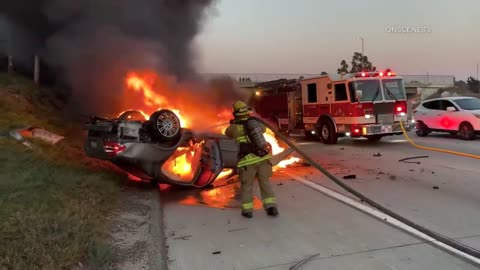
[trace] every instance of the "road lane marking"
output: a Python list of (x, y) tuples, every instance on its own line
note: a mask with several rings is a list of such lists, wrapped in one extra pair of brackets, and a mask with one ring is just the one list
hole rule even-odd
[(363, 204), (358, 201), (333, 190), (294, 174), (288, 173), (288, 175), (304, 185), (322, 193), (336, 200), (346, 204), (393, 226), (405, 231), (441, 248), (457, 255), (475, 264), (480, 265), (480, 259), (465, 253), (441, 242), (413, 228), (366, 204)]

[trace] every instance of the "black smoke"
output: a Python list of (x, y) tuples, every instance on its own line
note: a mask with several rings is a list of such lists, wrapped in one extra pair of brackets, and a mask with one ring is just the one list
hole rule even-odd
[(192, 41), (201, 30), (202, 25), (214, 5), (215, 0), (13, 0), (0, 2), (0, 14), (6, 17), (12, 26), (13, 46), (14, 55), (22, 55), (29, 59), (36, 53), (40, 55), (43, 62), (54, 69), (56, 74), (72, 88), (72, 105), (79, 106), (84, 110), (100, 113), (106, 112), (106, 106), (110, 112), (115, 104), (120, 104), (121, 94), (125, 74), (131, 70), (153, 70), (174, 76), (178, 81), (195, 79), (194, 52)]

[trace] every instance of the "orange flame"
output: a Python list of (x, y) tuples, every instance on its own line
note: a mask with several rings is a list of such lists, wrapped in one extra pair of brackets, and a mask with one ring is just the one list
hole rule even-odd
[[(275, 155), (280, 153), (285, 150), (285, 149), (281, 147), (276, 139), (274, 134), (271, 130), (267, 128), (266, 132), (264, 134), (266, 141), (270, 143), (272, 147), (272, 154)], [(282, 160), (281, 162), (276, 165), (274, 169), (281, 168), (286, 168), (287, 166), (295, 163), (301, 161), (301, 159), (296, 157), (291, 157), (288, 159)]]
[(154, 74), (149, 74), (145, 75), (146, 79), (135, 73), (131, 73), (127, 75), (126, 83), (129, 89), (131, 89), (142, 94), (144, 98), (143, 103), (148, 107), (157, 107), (157, 110), (163, 109), (169, 109), (175, 113), (180, 120), (181, 127), (189, 127), (190, 122), (186, 119), (178, 109), (174, 109), (170, 107), (164, 107), (167, 103), (167, 99), (163, 96), (158, 94), (153, 90), (150, 81), (154, 81)]
[[(141, 102), (138, 107), (147, 120), (149, 118), (147, 113), (151, 114), (159, 108), (168, 109), (174, 112), (180, 120), (181, 127), (197, 128), (205, 125), (205, 122), (213, 124), (211, 130), (219, 133), (224, 131), (232, 115), (230, 110), (225, 108), (208, 108), (202, 107), (202, 101), (196, 96), (185, 96), (181, 94), (181, 89), (173, 89), (168, 84), (168, 78), (160, 76), (153, 72), (144, 72), (140, 73), (132, 72), (127, 74), (125, 82), (127, 87), (127, 98), (127, 102), (134, 102), (140, 98)], [(178, 148), (174, 154), (164, 165), (162, 169), (175, 178), (184, 181), (189, 181), (192, 179), (196, 169), (192, 164), (196, 150), (199, 145), (192, 145), (187, 148)], [(278, 143), (274, 136), (273, 132), (267, 129), (267, 131), (264, 135), (266, 139), (272, 146), (273, 154), (278, 154), (284, 150)], [(300, 161), (299, 158), (292, 157), (279, 163), (274, 169), (279, 168), (284, 168), (288, 165)], [(226, 170), (217, 177), (221, 178), (231, 173), (231, 170)], [(134, 98), (130, 94), (137, 94)], [(201, 124), (197, 120), (203, 120)]]
[(195, 149), (199, 145), (193, 145), (189, 147), (179, 147), (171, 157), (166, 161), (162, 167), (162, 171), (168, 176), (173, 179), (180, 181), (191, 182), (194, 173), (192, 165), (192, 161), (195, 153)]
[[(144, 111), (136, 109), (137, 110), (131, 109), (123, 111), (120, 113), (119, 113), (117, 117), (121, 117), (119, 116), (128, 111), (136, 111), (140, 112), (145, 119), (146, 120), (150, 119), (149, 118), (148, 113), (147, 115)], [(130, 116), (127, 118), (131, 118)]]

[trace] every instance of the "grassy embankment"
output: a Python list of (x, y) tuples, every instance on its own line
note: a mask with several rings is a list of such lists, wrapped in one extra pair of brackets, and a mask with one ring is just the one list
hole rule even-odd
[[(81, 123), (72, 123), (61, 109), (62, 103), (55, 99), (49, 89), (36, 89), (31, 81), (21, 77), (0, 73), (0, 244), (0, 269), (67, 269), (81, 262), (97, 269), (101, 268), (113, 259), (110, 247), (106, 244), (107, 215), (114, 209), (120, 190), (121, 182), (124, 178), (107, 164), (92, 160), (84, 156), (82, 148), (82, 136)], [(31, 140), (35, 148), (31, 150), (8, 136), (9, 130), (27, 125), (41, 127), (67, 138), (54, 146), (35, 140)]]

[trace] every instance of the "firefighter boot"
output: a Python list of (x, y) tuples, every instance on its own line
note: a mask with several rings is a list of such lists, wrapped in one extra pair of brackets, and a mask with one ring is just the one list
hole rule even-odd
[(254, 215), (250, 212), (248, 212), (246, 213), (242, 212), (242, 216), (246, 218), (252, 218), (253, 216)]
[(275, 216), (274, 217), (279, 215), (278, 209), (275, 207), (269, 207), (268, 209), (267, 207), (266, 213), (267, 211), (267, 215), (271, 216)]

